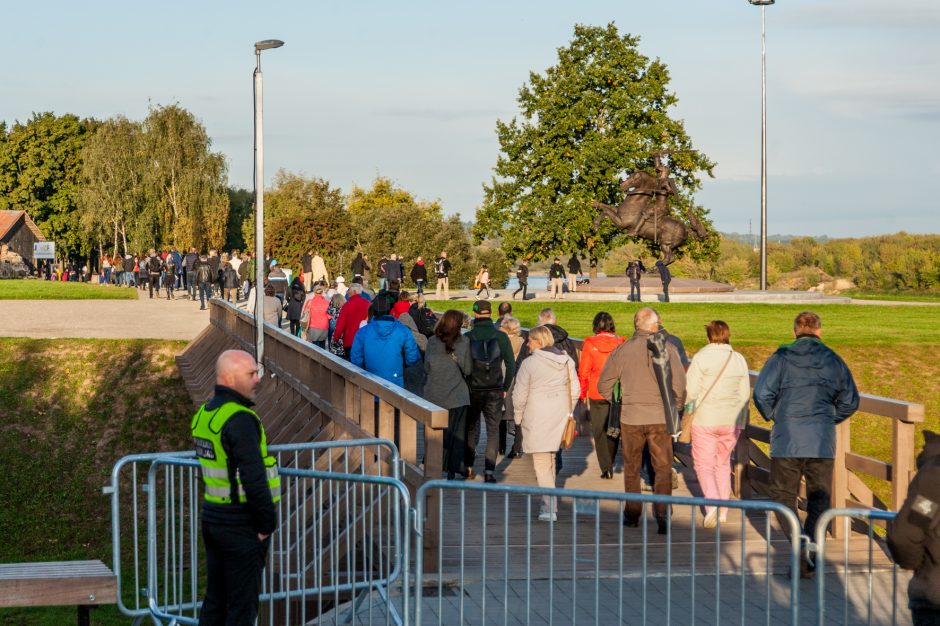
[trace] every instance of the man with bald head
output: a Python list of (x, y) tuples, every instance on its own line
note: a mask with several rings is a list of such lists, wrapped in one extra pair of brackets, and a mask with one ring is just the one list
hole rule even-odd
[[(610, 355), (600, 375), (597, 386), (600, 394), (608, 400), (612, 399), (615, 382), (620, 381), (622, 397), (621, 420), (621, 444), (624, 463), (624, 486), (627, 493), (640, 493), (640, 471), (643, 448), (648, 444), (655, 472), (654, 493), (662, 495), (672, 495), (672, 438), (666, 427), (666, 406), (659, 386), (649, 345), (650, 337), (659, 331), (660, 317), (654, 309), (646, 307), (636, 312), (634, 319), (635, 332), (631, 339), (618, 346)], [(665, 343), (668, 369), (671, 375), (671, 386), (668, 391), (675, 406), (683, 406), (685, 394), (685, 373), (678, 351), (672, 343)], [(641, 506), (640, 502), (626, 502), (624, 509), (624, 526), (638, 527)], [(666, 506), (657, 504), (654, 509), (660, 535), (668, 531)]]
[(207, 590), (200, 616), (199, 625), (255, 624), (263, 570), (270, 544), (270, 536), (277, 526), (276, 502), (280, 499), (280, 485), (275, 458), (268, 456), (266, 436), (260, 418), (251, 408), (260, 380), (255, 359), (243, 350), (227, 350), (219, 356), (216, 363), (215, 396), (200, 408), (192, 420), (191, 429), (196, 452), (201, 465), (205, 491), (202, 512), (202, 529), (207, 557)]

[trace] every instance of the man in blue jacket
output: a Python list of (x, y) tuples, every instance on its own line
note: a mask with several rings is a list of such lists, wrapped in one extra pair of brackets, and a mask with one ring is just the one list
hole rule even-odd
[(374, 374), (399, 386), (404, 386), (403, 375), (405, 367), (414, 365), (421, 360), (421, 355), (417, 344), (411, 331), (390, 314), (394, 301), (391, 295), (386, 292), (379, 292), (370, 307), (374, 317), (367, 325), (358, 330), (352, 345), (350, 359), (352, 363)]
[[(850, 417), (859, 407), (859, 395), (851, 373), (842, 359), (821, 341), (821, 322), (819, 316), (811, 312), (801, 312), (794, 321), (794, 342), (781, 346), (770, 358), (760, 372), (754, 388), (754, 403), (764, 418), (774, 422), (771, 434), (771, 471), (769, 491), (771, 499), (787, 506), (795, 512), (801, 479), (805, 477), (807, 485), (807, 514), (803, 533), (814, 538), (817, 519), (829, 507), (836, 440), (835, 425)], [(814, 575), (811, 562), (801, 564), (801, 577), (810, 578)]]

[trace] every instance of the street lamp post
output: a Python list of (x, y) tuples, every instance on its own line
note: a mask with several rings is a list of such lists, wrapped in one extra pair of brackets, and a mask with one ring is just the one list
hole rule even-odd
[(766, 148), (766, 59), (765, 36), (765, 7), (775, 3), (775, 0), (747, 0), (750, 4), (761, 7), (761, 215), (760, 238), (760, 290), (767, 291), (767, 177)]
[(264, 338), (264, 302), (263, 285), (265, 256), (264, 251), (263, 203), (264, 189), (263, 166), (263, 99), (261, 61), (261, 50), (283, 47), (284, 41), (269, 39), (255, 43), (256, 67), (253, 74), (254, 94), (254, 182), (255, 204), (255, 297), (256, 358), (259, 375), (263, 374)]

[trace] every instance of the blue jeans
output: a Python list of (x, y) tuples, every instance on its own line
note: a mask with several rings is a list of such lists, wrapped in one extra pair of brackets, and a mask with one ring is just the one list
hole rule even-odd
[(198, 285), (201, 308), (205, 308), (206, 300), (211, 299), (211, 283), (205, 282)]

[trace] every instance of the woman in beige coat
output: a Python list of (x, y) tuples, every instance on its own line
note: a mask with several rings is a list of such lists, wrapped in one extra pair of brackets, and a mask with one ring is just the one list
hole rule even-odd
[[(580, 387), (574, 362), (565, 352), (555, 347), (551, 331), (543, 326), (532, 329), (529, 333), (528, 345), (531, 355), (524, 360), (516, 376), (512, 394), (515, 424), (522, 429), (523, 450), (532, 456), (538, 486), (555, 488), (555, 455), (559, 448), (566, 423), (580, 394)], [(543, 496), (539, 521), (556, 521), (557, 505), (555, 497)]]
[[(705, 498), (726, 500), (730, 498), (730, 457), (739, 436), (746, 424), (750, 388), (748, 366), (743, 356), (732, 349), (730, 343), (730, 330), (726, 322), (715, 320), (705, 326), (709, 343), (694, 356), (687, 373), (686, 399), (695, 412), (691, 433), (693, 461), (697, 477)], [(726, 521), (727, 510), (723, 508), (719, 514), (718, 507), (707, 507), (704, 527), (714, 528), (717, 520)]]

